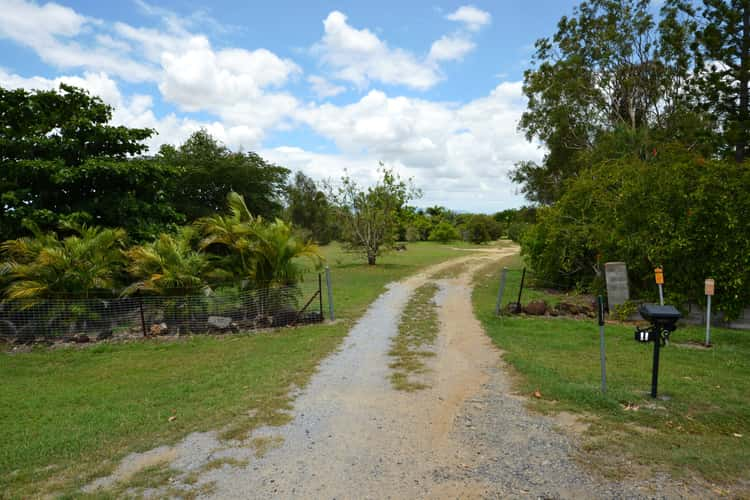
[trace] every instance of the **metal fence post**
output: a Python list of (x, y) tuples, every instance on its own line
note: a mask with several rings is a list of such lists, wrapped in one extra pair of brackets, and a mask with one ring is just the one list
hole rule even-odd
[(601, 375), (601, 389), (603, 393), (606, 393), (607, 388), (606, 383), (606, 358), (605, 354), (604, 311), (604, 304), (603, 297), (599, 294), (597, 301), (598, 319), (600, 338), (600, 353)]
[(143, 306), (143, 299), (139, 292), (138, 299), (139, 297), (139, 306), (141, 323), (143, 335), (144, 337), (147, 336), (146, 326), (145, 321)]
[(318, 287), (319, 307), (319, 311), (321, 320), (322, 322), (323, 316), (323, 308), (322, 287), (322, 278), (321, 273), (318, 273)]
[(328, 297), (329, 313), (329, 317), (331, 321), (335, 321), (334, 309), (333, 294), (332, 290), (330, 269), (329, 266), (325, 266), (326, 279), (327, 293)]
[(500, 282), (496, 304), (495, 309), (495, 316), (499, 316), (502, 303), (502, 299), (506, 282), (508, 268), (504, 266), (501, 272)]
[(516, 313), (520, 313), (522, 309), (521, 302), (522, 295), (524, 284), (526, 273), (526, 269), (524, 266), (522, 273), (520, 285), (519, 289), (518, 298), (516, 304)]

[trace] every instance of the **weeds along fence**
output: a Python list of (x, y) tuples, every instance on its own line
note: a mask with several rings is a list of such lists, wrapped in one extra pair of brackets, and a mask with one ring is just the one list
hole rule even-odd
[(46, 298), (42, 300), (16, 300), (0, 302), (0, 338), (16, 342), (61, 341), (87, 342), (114, 337), (136, 337), (169, 334), (194, 334), (228, 332), (319, 322), (324, 319), (322, 280), (321, 275), (315, 274), (292, 286), (246, 289), (236, 284), (217, 287), (209, 293), (198, 295), (140, 295), (124, 297), (106, 297), (81, 299), (59, 298)]

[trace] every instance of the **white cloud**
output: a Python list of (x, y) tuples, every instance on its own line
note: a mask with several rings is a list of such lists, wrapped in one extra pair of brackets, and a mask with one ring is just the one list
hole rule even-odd
[(345, 87), (334, 84), (323, 77), (316, 75), (311, 75), (306, 79), (311, 86), (314, 93), (321, 99), (338, 95), (346, 91)]
[(483, 26), (488, 25), (491, 21), (491, 15), (487, 12), (470, 5), (462, 6), (452, 13), (446, 16), (446, 19), (462, 23), (468, 29), (472, 31), (479, 31)]
[(161, 55), (163, 72), (159, 86), (162, 96), (167, 100), (177, 104), (184, 111), (206, 111), (219, 117), (228, 124), (236, 137), (243, 137), (246, 144), (255, 145), (262, 139), (266, 131), (282, 122), (298, 105), (297, 99), (288, 93), (267, 91), (281, 86), (301, 71), (297, 65), (288, 59), (282, 59), (266, 49), (250, 51), (242, 49), (225, 49), (215, 52), (207, 43), (203, 46), (197, 46), (180, 53), (165, 52)]
[(123, 96), (116, 82), (105, 73), (86, 73), (82, 76), (62, 76), (52, 79), (41, 77), (26, 78), (0, 69), (0, 86), (7, 88), (19, 88), (44, 90), (57, 89), (62, 82), (82, 88), (97, 96), (114, 108), (111, 124), (139, 128), (156, 128), (157, 134), (145, 142), (152, 153), (156, 152), (161, 144), (180, 144), (193, 132), (202, 128), (209, 130), (218, 138), (232, 147), (238, 148), (249, 143), (257, 144), (257, 137), (249, 137), (240, 130), (229, 128), (218, 122), (200, 122), (171, 114), (158, 118), (152, 110), (153, 98), (149, 95), (138, 94), (127, 97)]
[(434, 42), (431, 47), (428, 57), (430, 61), (441, 61), (460, 60), (469, 52), (475, 48), (475, 44), (471, 41), (461, 36), (452, 35), (450, 36), (444, 36)]
[(388, 84), (399, 84), (422, 90), (430, 88), (438, 82), (441, 77), (436, 67), (428, 62), (419, 60), (412, 54), (402, 49), (390, 47), (369, 30), (352, 28), (347, 22), (347, 17), (339, 11), (332, 11), (324, 21), (324, 36), (313, 48), (313, 52), (320, 56), (324, 64), (332, 69), (336, 78), (351, 82), (360, 87), (364, 87), (371, 81), (377, 81)]
[(1, 0), (0, 5), (0, 36), (10, 38), (32, 47), (53, 44), (56, 36), (71, 37), (80, 33), (91, 20), (76, 13), (73, 9), (53, 3), (48, 3), (42, 6), (20, 0)]
[[(213, 127), (230, 144), (241, 144), (247, 147), (257, 145), (265, 135), (266, 131), (282, 123), (298, 104), (297, 99), (289, 94), (276, 91), (302, 72), (301, 68), (291, 60), (279, 57), (267, 49), (248, 50), (239, 48), (214, 49), (206, 36), (188, 32), (184, 27), (192, 23), (176, 17), (173, 13), (166, 11), (167, 31), (118, 23), (114, 24), (114, 33), (139, 47), (145, 58), (158, 66), (158, 87), (164, 99), (177, 105), (184, 112), (209, 112), (227, 124), (226, 130)], [(152, 9), (148, 12), (156, 16), (163, 10), (140, 2), (142, 8)]]
[(311, 105), (297, 112), (298, 119), (323, 136), (335, 142), (342, 155), (323, 155), (300, 150), (279, 148), (273, 152), (275, 160), (291, 166), (300, 166), (312, 174), (328, 175), (339, 166), (349, 166), (353, 176), (362, 183), (370, 183), (378, 160), (383, 160), (406, 176), (413, 176), (417, 184), (425, 189), (423, 204), (446, 204), (455, 208), (485, 211), (491, 211), (518, 205), (522, 202), (508, 178), (508, 172), (518, 160), (540, 159), (542, 153), (535, 144), (530, 144), (515, 128), (525, 106), (521, 82), (504, 82), (494, 88), (487, 96), (461, 105), (457, 105), (403, 97), (390, 97), (381, 91), (373, 90), (356, 102), (348, 105), (338, 106), (328, 103), (319, 106)]
[(41, 5), (21, 0), (0, 0), (0, 38), (7, 38), (33, 49), (43, 61), (60, 68), (84, 68), (92, 70), (109, 72), (130, 81), (142, 81), (154, 78), (152, 70), (147, 66), (121, 55), (121, 50), (115, 50), (110, 46), (102, 45), (98, 47), (86, 46), (75, 41), (74, 37), (85, 34), (101, 25), (101, 21), (80, 15), (72, 9), (53, 3)]

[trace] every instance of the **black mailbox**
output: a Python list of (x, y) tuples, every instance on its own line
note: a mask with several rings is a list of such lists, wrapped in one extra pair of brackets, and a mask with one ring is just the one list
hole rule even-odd
[(644, 329), (636, 328), (635, 335), (635, 340), (641, 342), (661, 342), (662, 344), (677, 327), (676, 322), (681, 318), (681, 314), (677, 309), (670, 305), (642, 304), (639, 309), (639, 314), (652, 324)]
[(639, 312), (644, 319), (651, 323), (647, 328), (636, 328), (635, 335), (635, 340), (641, 342), (654, 342), (654, 350), (652, 372), (652, 382), (651, 397), (657, 397), (657, 391), (660, 347), (665, 344), (672, 332), (676, 330), (677, 326), (677, 322), (681, 317), (681, 313), (674, 307), (670, 305), (642, 304), (639, 309)]
[(681, 317), (681, 313), (674, 307), (670, 305), (642, 304), (639, 309), (639, 313), (644, 319), (664, 330), (673, 331), (676, 329), (676, 323)]

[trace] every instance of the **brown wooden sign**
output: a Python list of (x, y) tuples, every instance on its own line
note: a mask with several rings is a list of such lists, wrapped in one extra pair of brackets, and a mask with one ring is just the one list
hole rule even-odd
[(705, 279), (705, 294), (708, 296), (713, 296), (714, 294), (715, 287), (715, 283), (714, 279)]

